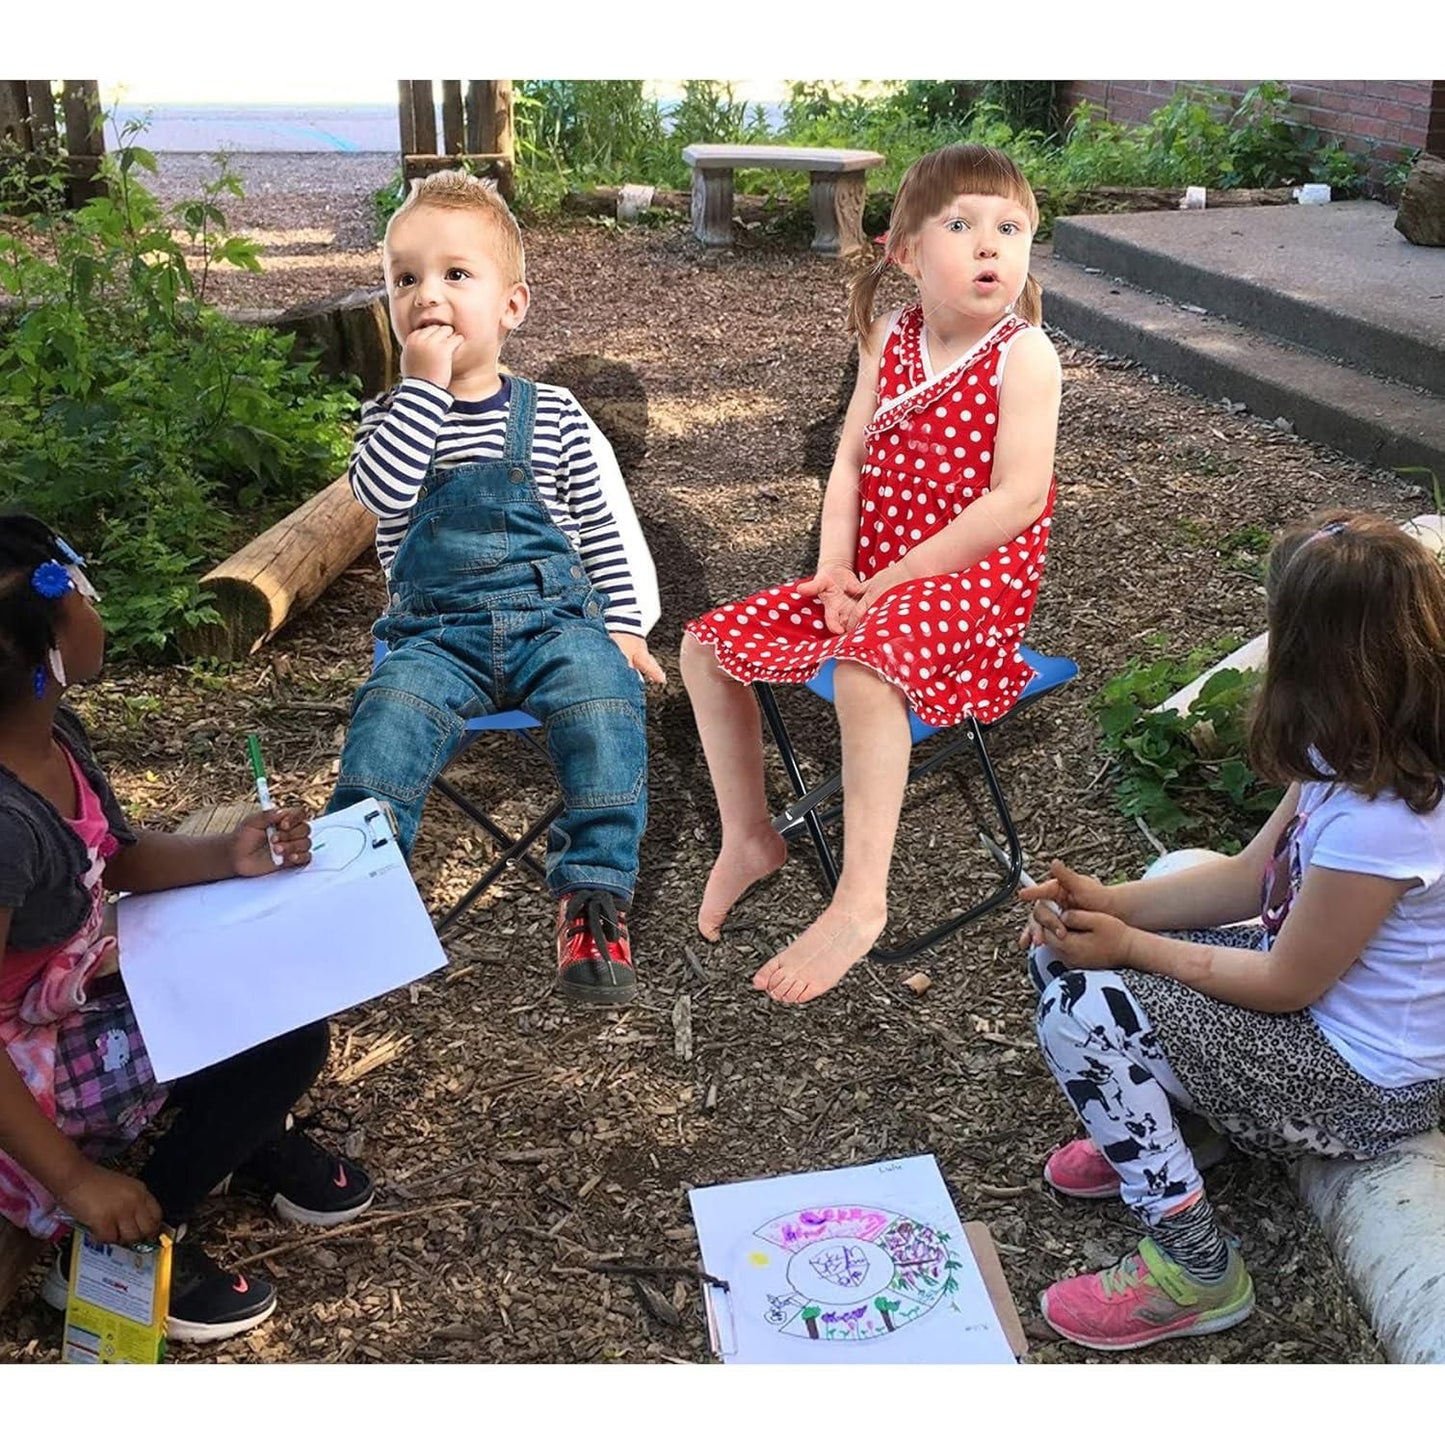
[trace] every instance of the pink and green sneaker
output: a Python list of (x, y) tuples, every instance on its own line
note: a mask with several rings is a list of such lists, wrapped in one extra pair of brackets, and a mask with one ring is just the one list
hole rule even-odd
[(1137, 1348), (1172, 1338), (1205, 1335), (1225, 1330), (1249, 1317), (1254, 1307), (1254, 1287), (1239, 1252), (1230, 1244), (1228, 1271), (1217, 1284), (1198, 1281), (1145, 1237), (1137, 1251), (1105, 1270), (1056, 1282), (1040, 1295), (1040, 1309), (1047, 1323), (1064, 1338), (1096, 1350), (1117, 1351)]

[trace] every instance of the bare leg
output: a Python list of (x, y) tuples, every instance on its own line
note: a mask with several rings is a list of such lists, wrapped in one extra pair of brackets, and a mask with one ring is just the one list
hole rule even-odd
[(722, 830), (722, 845), (707, 882), (696, 922), (701, 935), (715, 941), (730, 908), (750, 885), (778, 870), (786, 859), (787, 845), (772, 826), (764, 785), (764, 762), (759, 711), (751, 689), (723, 672), (712, 648), (688, 634), (683, 639), (679, 661), (716, 795)]
[(829, 906), (801, 936), (758, 970), (752, 982), (782, 1003), (803, 1003), (830, 989), (874, 945), (886, 924), (888, 875), (909, 764), (911, 743), (906, 700), (902, 692), (864, 666), (841, 662), (835, 674), (835, 696), (841, 731), (844, 805), (844, 859), (839, 885)]

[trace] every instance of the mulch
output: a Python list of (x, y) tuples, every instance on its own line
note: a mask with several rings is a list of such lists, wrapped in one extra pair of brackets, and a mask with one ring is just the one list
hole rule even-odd
[[(579, 1011), (552, 995), (552, 905), (526, 875), (509, 875), (448, 941), (449, 969), (334, 1021), (332, 1061), (308, 1106), (380, 1181), (373, 1212), (336, 1231), (296, 1231), (229, 1198), (209, 1205), (201, 1222), (222, 1257), (270, 1273), (282, 1305), (264, 1328), (212, 1351), (178, 1347), (175, 1357), (239, 1360), (704, 1361), (709, 1355), (693, 1269), (699, 1262), (686, 1191), (699, 1184), (932, 1152), (964, 1217), (988, 1223), (1042, 1363), (1091, 1357), (1046, 1335), (1034, 1302), (1053, 1277), (1113, 1261), (1137, 1236), (1122, 1206), (1063, 1200), (1042, 1185), (1040, 1163), (1076, 1126), (1039, 1058), (1014, 911), (992, 915), (908, 967), (857, 966), (838, 989), (800, 1010), (776, 1006), (749, 986), (752, 971), (822, 908), (822, 879), (803, 846), (773, 883), (745, 902), (720, 944), (705, 944), (692, 924), (718, 831), (709, 786), (675, 659), (682, 623), (711, 603), (808, 570), (821, 493), (847, 394), (843, 270), (800, 249), (757, 244), (705, 254), (683, 227), (641, 231), (582, 225), (528, 234), (534, 308), (508, 353), (516, 370), (573, 386), (613, 437), (658, 564), (664, 613), (653, 642), (670, 680), (650, 697), (651, 815), (632, 926), (643, 991), (632, 1009)], [(1112, 804), (1088, 705), (1091, 694), (1163, 631), (1178, 648), (1263, 627), (1262, 588), (1225, 540), (1248, 525), (1273, 529), (1327, 503), (1373, 507), (1401, 519), (1423, 509), (1411, 489), (1268, 423), (1205, 401), (1132, 365), (1056, 338), (1065, 373), (1054, 544), (1029, 641), (1081, 664), (1077, 683), (997, 730), (994, 751), (1034, 871), (1056, 855), (1110, 879), (1138, 874), (1154, 850)], [(256, 656), (238, 665), (116, 666), (80, 698), (119, 793), (141, 823), (173, 826), (201, 804), (246, 797), (245, 732), (262, 732), (275, 790), (319, 809), (328, 797), (349, 698), (369, 664), (368, 628), (384, 602), (376, 567), (367, 557)], [(1211, 1197), (1226, 1227), (1240, 1237), (1260, 1295), (1256, 1314), (1230, 1333), (1153, 1349), (1156, 1361), (1379, 1361), (1384, 1357), (1312, 1218), (1279, 1166), (1235, 1157), (1211, 1173)], [(976, 841), (977, 780), (947, 770), (919, 787), (906, 809), (891, 889), (893, 919), (914, 926), (993, 881)], [(514, 826), (546, 805), (550, 788), (502, 738), (469, 751), (452, 775)], [(428, 811), (413, 870), (429, 904), (456, 897), (489, 851), (439, 799)], [(57, 1359), (59, 1322), (25, 1293), (0, 1316), (0, 1356)], [(784, 699), (813, 776), (836, 764), (835, 728), (803, 692)], [(282, 304), (357, 285), (350, 270), (325, 288), (254, 297), (244, 277), (221, 277), (228, 304)], [(322, 195), (295, 191), (292, 228), (332, 226)], [(933, 985), (917, 995), (902, 980), (921, 966)]]

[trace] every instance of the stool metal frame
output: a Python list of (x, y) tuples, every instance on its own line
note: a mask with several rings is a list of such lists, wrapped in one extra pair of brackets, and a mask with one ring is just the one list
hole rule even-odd
[[(944, 731), (949, 734), (929, 750), (927, 758), (911, 767), (906, 781), (911, 785), (966, 751), (975, 757), (1004, 839), (999, 847), (1007, 863), (1003, 882), (982, 900), (891, 948), (875, 947), (868, 956), (878, 962), (903, 962), (943, 941), (963, 927), (1013, 899), (1023, 867), (1022, 851), (1008, 805), (986, 745), (986, 736), (1017, 713), (1072, 680), (1079, 670), (1070, 659), (1047, 656), (1021, 646), (1020, 655), (1037, 673), (1008, 713), (993, 724), (981, 724), (971, 717), (947, 731), (922, 722), (910, 709), (909, 720), (914, 747)], [(759, 682), (752, 685), (797, 800), (773, 820), (773, 826), (788, 841), (806, 832), (812, 844), (831, 892), (837, 889), (841, 868), (823, 829), (842, 815), (841, 802), (825, 807), (842, 789), (841, 769), (816, 787), (808, 788), (771, 685)], [(832, 703), (834, 663), (830, 660), (806, 686), (816, 695)]]

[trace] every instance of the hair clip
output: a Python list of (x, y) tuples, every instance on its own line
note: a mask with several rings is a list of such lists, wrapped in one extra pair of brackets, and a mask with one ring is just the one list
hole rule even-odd
[(1306, 541), (1306, 545), (1327, 536), (1334, 536), (1348, 530), (1348, 521), (1340, 520), (1325, 525), (1312, 534)]
[(62, 537), (55, 535), (54, 540), (59, 551), (67, 562), (81, 568), (85, 567), (85, 558), (78, 552)]
[(35, 568), (31, 575), (31, 583), (34, 591), (47, 600), (56, 600), (76, 585), (67, 566), (59, 561), (48, 560)]

